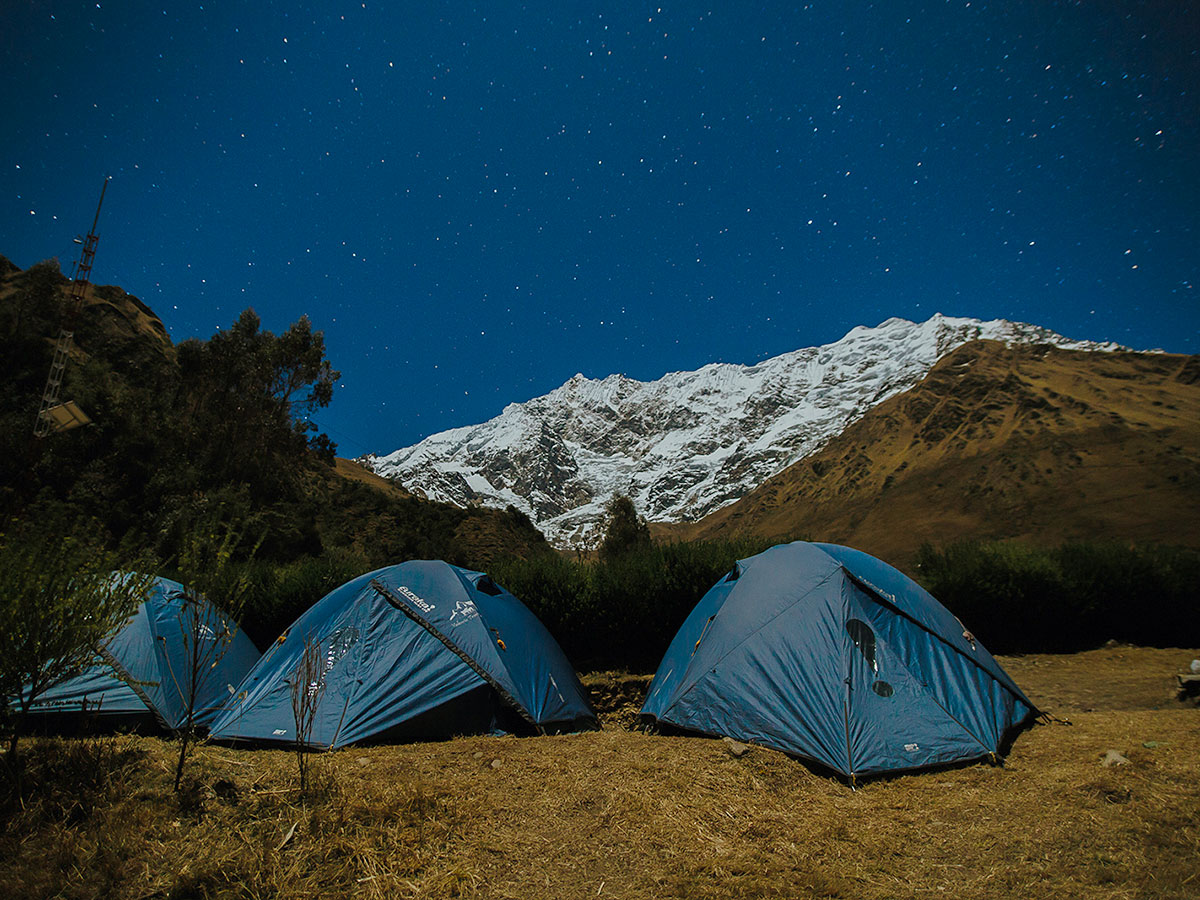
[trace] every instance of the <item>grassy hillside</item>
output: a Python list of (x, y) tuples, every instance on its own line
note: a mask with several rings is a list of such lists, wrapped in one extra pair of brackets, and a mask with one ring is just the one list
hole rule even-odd
[(1088, 353), (1040, 347), (1009, 347), (986, 341), (965, 345), (941, 360), (920, 385), (875, 407), (820, 451), (784, 471), (741, 500), (692, 525), (656, 528), (658, 535), (690, 539), (745, 534), (772, 537), (793, 533), (854, 546), (904, 566), (923, 542), (942, 544), (961, 539), (1017, 539), (1038, 544), (1057, 544), (1072, 540), (1116, 540), (1200, 545), (1200, 358), (1164, 354)]

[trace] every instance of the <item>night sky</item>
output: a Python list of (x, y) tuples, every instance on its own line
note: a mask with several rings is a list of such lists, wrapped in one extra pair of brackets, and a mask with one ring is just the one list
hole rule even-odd
[(1040, 323), (1070, 336), (1187, 353), (1200, 353), (1200, 4), (1192, 2), (934, 2), (721, 4), (381, 2), (267, 3), (17, 2), (0, 2), (0, 252), (22, 267), (56, 256), (67, 273), (109, 174), (93, 282), (119, 285), (154, 307), (176, 341), (226, 328), (248, 305), (277, 333), (304, 313), (325, 333), (330, 360), (343, 374), (332, 405), (316, 418), (345, 456), (391, 451), (444, 428), (481, 422), (580, 373), (650, 379), (720, 360), (747, 364), (898, 316), (921, 321), (935, 312)]

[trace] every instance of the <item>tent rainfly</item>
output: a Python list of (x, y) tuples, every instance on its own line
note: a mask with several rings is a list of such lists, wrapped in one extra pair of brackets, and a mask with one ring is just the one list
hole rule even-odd
[(96, 662), (81, 673), (58, 684), (42, 694), (30, 709), (31, 726), (74, 730), (86, 716), (90, 727), (121, 727), (177, 729), (186, 725), (189, 696), (195, 676), (194, 724), (206, 728), (258, 658), (256, 647), (234, 622), (199, 595), (188, 597), (182, 584), (160, 577), (154, 580), (138, 610), (98, 648)]
[(575, 672), (548, 630), (517, 598), (494, 583), (488, 575), (437, 561), (410, 561), (361, 575), (331, 592), (300, 617), (260, 659), (210, 732), (217, 740), (244, 740), (331, 749), (359, 742), (441, 738), (468, 733), (572, 731), (596, 727), (597, 721)]
[(981, 759), (997, 762), (1015, 732), (1037, 714), (1031, 702), (962, 623), (916, 583), (894, 568), (861, 551), (830, 544), (798, 542), (777, 546), (740, 562), (702, 598), (673, 639), (652, 682), (641, 715), (644, 722), (761, 744), (820, 764), (849, 779)]

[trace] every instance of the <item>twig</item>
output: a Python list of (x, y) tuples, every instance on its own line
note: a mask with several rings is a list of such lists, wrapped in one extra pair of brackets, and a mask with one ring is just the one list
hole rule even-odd
[(276, 853), (280, 850), (291, 840), (295, 833), (299, 822), (294, 822), (280, 843), (276, 848)]

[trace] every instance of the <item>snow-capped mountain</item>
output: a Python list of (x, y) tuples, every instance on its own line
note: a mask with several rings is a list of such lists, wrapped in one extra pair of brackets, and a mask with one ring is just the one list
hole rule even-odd
[(971, 340), (991, 339), (1009, 343), (1046, 343), (1067, 349), (1114, 350), (1118, 345), (1071, 340), (1042, 327), (1002, 320), (984, 321), (935, 315), (921, 324), (893, 317), (874, 328), (858, 326), (836, 343), (793, 351), (751, 366), (718, 363), (644, 382), (613, 374), (599, 381), (578, 374), (548, 395), (509, 405), (493, 420), (432, 435), (413, 446), (366, 460), (379, 475), (398, 478), (408, 490), (458, 505), (513, 506), (523, 511), (560, 547), (592, 541), (613, 493), (630, 495), (640, 513), (653, 522), (695, 519), (735, 500), (779, 471), (821, 447), (874, 405), (917, 384), (942, 355)]

